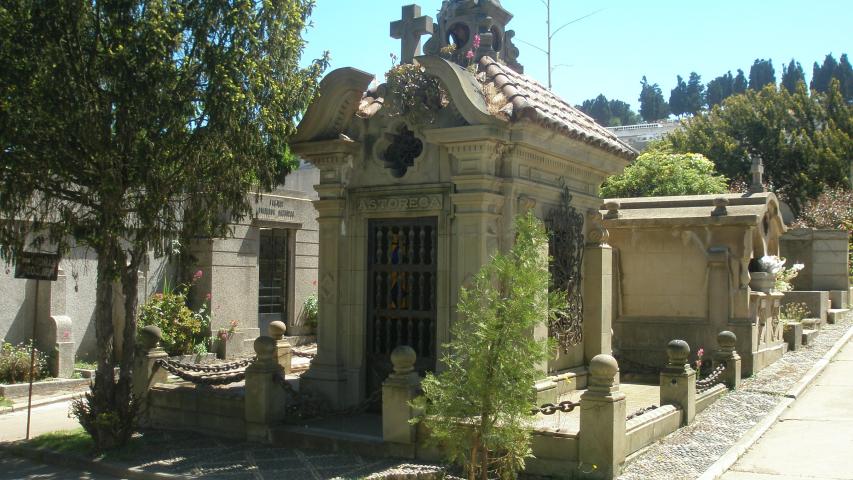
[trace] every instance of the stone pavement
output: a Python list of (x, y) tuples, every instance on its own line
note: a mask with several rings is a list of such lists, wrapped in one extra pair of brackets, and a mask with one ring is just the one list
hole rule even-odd
[[(695, 422), (676, 431), (641, 451), (628, 461), (620, 480), (684, 480), (698, 477), (733, 446), (750, 429), (782, 402), (788, 392), (804, 375), (853, 325), (853, 311), (836, 324), (823, 325), (815, 342), (797, 351), (788, 352), (778, 361), (742, 382), (740, 389), (726, 394), (695, 417)], [(801, 450), (796, 458), (805, 464), (811, 462), (812, 454), (819, 446)], [(848, 447), (846, 458), (853, 449)]]
[[(31, 427), (31, 438), (46, 433), (61, 430), (68, 430), (79, 428), (79, 424), (75, 418), (69, 418), (70, 400), (32, 408)], [(0, 442), (19, 440), (25, 438), (27, 412), (25, 408), (0, 416)]]
[(789, 409), (731, 469), (722, 476), (722, 480), (804, 480), (808, 479), (853, 480), (853, 468), (850, 463), (853, 452), (853, 363), (853, 339), (847, 343), (819, 377)]
[(8, 455), (4, 452), (0, 451), (0, 478), (6, 479), (27, 480), (64, 480), (68, 479), (83, 480), (103, 480), (115, 478), (107, 476), (93, 474), (86, 472), (82, 472), (71, 469), (36, 463), (21, 458)]

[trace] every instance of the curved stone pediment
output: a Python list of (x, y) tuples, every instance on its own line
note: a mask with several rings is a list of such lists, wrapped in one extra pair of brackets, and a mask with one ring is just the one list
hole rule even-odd
[(335, 139), (346, 130), (347, 126), (358, 110), (360, 100), (374, 78), (372, 74), (350, 67), (336, 69), (329, 73), (321, 82), (319, 88), (319, 96), (309, 107), (298, 127), (297, 134), (290, 140), (294, 143)]

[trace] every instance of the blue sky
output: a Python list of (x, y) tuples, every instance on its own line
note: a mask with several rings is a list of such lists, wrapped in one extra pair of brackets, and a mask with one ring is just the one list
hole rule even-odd
[[(706, 0), (699, 2), (687, 0), (618, 0), (584, 1), (552, 0), (552, 23), (555, 28), (568, 21), (603, 8), (601, 12), (567, 27), (555, 36), (553, 46), (553, 63), (570, 65), (555, 69), (553, 75), (554, 91), (574, 105), (603, 92), (608, 98), (626, 101), (637, 110), (641, 76), (646, 75), (651, 83), (659, 83), (667, 99), (679, 73), (686, 79), (691, 71), (699, 72), (704, 83), (729, 70), (742, 69), (747, 73), (755, 58), (772, 58), (777, 80), (781, 80), (782, 68), (793, 57), (801, 63), (810, 81), (813, 61), (822, 62), (825, 55), (832, 52), (836, 59), (843, 53), (853, 54), (853, 0)], [(389, 22), (400, 18), (400, 7), (413, 1), (375, 0), (318, 0), (312, 19), (315, 26), (306, 33), (307, 46), (302, 60), (318, 57), (324, 49), (331, 51), (332, 69), (349, 66), (365, 70), (383, 80), (383, 74), (390, 66), (389, 52), (399, 53), (399, 42), (389, 37)], [(503, 0), (501, 4), (515, 16), (507, 28), (516, 30), (516, 38), (545, 47), (545, 6), (538, 0)], [(525, 67), (525, 73), (546, 84), (547, 78), (545, 54), (517, 41), (521, 53), (519, 60)], [(421, 0), (422, 13), (435, 19), (441, 0)]]

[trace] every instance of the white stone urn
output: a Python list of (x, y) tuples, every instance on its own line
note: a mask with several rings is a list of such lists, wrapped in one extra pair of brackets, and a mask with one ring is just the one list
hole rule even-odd
[(768, 293), (774, 288), (776, 279), (776, 274), (765, 272), (750, 272), (750, 280), (749, 285), (752, 290)]

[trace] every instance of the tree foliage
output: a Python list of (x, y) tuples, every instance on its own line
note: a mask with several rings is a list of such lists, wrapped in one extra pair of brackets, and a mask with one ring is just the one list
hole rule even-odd
[[(26, 248), (47, 247), (64, 252), (73, 244), (90, 247), (98, 256), (95, 328), (99, 364), (91, 401), (80, 420), (101, 448), (125, 442), (129, 436), (131, 379), (136, 327), (137, 272), (150, 247), (158, 254), (168, 251), (175, 240), (228, 234), (228, 223), (251, 212), (247, 192), (272, 187), (291, 166), (285, 143), (295, 129), (294, 120), (312, 100), (318, 80), (327, 63), (325, 57), (302, 69), (298, 64), (303, 47), (302, 33), (313, 5), (312, 0), (198, 2), (193, 0), (40, 2), (9, 0), (0, 4), (0, 145), (0, 252), (7, 261)], [(119, 278), (124, 296), (125, 326), (122, 332), (113, 329), (113, 282)], [(116, 381), (114, 365), (122, 367)], [(118, 355), (117, 340), (125, 346)]]
[(677, 74), (677, 82), (675, 87), (670, 91), (669, 104), (670, 112), (674, 115), (681, 116), (687, 112), (687, 104), (688, 90), (687, 85), (681, 76)]
[(827, 92), (833, 79), (838, 80), (843, 98), (848, 102), (853, 102), (853, 68), (850, 63), (846, 53), (841, 55), (840, 61), (836, 61), (831, 53), (826, 56), (822, 65), (815, 62), (813, 68), (813, 74), (811, 84), (811, 88), (819, 92)]
[(707, 87), (706, 96), (708, 107), (711, 108), (715, 105), (721, 104), (723, 100), (734, 94), (734, 78), (730, 71), (725, 74), (715, 78), (708, 82)]
[(615, 198), (710, 194), (726, 192), (727, 178), (716, 174), (714, 164), (703, 155), (694, 153), (672, 153), (664, 148), (653, 146), (641, 155), (620, 174), (607, 178), (600, 188), (600, 196), (604, 198)]
[(705, 104), (705, 88), (701, 81), (701, 76), (694, 72), (690, 72), (689, 79), (687, 85), (684, 109), (686, 113), (690, 113), (691, 115), (695, 115), (702, 111)]
[(627, 125), (639, 123), (640, 119), (638, 115), (633, 111), (628, 103), (618, 100), (608, 100), (602, 93), (595, 98), (586, 100), (580, 105), (575, 107), (590, 116), (599, 124), (605, 126), (614, 126)]
[(649, 84), (644, 75), (641, 82), (641, 92), (639, 97), (640, 107), (640, 114), (643, 120), (649, 122), (664, 119), (669, 115), (670, 109), (663, 97), (661, 89), (658, 84)]
[(769, 84), (759, 92), (750, 90), (743, 95), (735, 95), (725, 100), (722, 107), (716, 107), (707, 115), (694, 117), (684, 128), (668, 135), (665, 141), (674, 151), (702, 153), (713, 160), (721, 173), (734, 180), (748, 180), (752, 159), (758, 157), (764, 162), (766, 182), (789, 203), (795, 213), (799, 212), (806, 199), (815, 197), (826, 188), (847, 185), (851, 153), (853, 149), (853, 107), (843, 100), (838, 81), (834, 79), (827, 94), (815, 93), (810, 96), (801, 82), (793, 94)]
[(744, 73), (742, 69), (737, 69), (737, 74), (734, 79), (733, 84), (733, 94), (745, 93), (748, 87), (747, 80)]
[(787, 66), (783, 65), (783, 72), (781, 84), (789, 93), (794, 93), (797, 87), (798, 83), (802, 82), (805, 85), (805, 79), (804, 72), (801, 65), (792, 58)]
[(530, 213), (515, 220), (516, 238), (513, 248), (507, 254), (497, 254), (474, 277), (469, 288), (461, 288), (458, 309), (461, 319), (452, 326), (453, 339), (446, 347), (447, 354), (442, 359), (447, 368), (438, 375), (428, 373), (422, 384), (424, 396), (415, 401), (427, 414), (422, 418), (431, 434), (431, 441), (441, 445), (451, 461), (463, 465), (470, 478), (492, 478), (496, 473), (499, 478), (513, 478), (530, 454), (531, 411), (535, 398), (532, 387), (544, 372), (536, 368), (547, 359), (548, 349), (546, 342), (535, 340), (531, 335), (533, 328), (552, 319), (565, 304), (565, 292), (548, 293), (549, 279), (547, 264), (547, 237), (543, 224)]
[(776, 82), (775, 71), (772, 64), (772, 60), (756, 59), (750, 69), (749, 76), (749, 89), (756, 91), (760, 90), (767, 85), (775, 85)]

